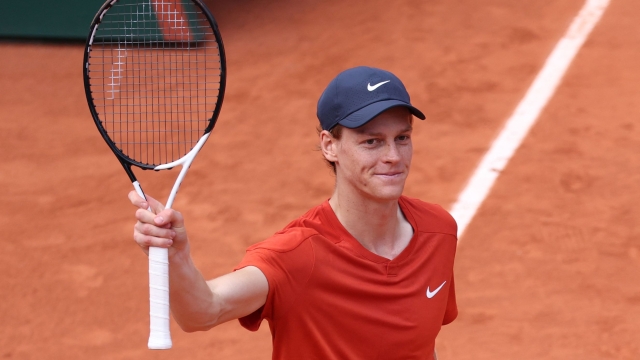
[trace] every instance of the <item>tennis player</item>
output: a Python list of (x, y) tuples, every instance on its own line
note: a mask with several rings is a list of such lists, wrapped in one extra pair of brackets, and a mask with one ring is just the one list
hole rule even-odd
[(232, 319), (239, 319), (241, 325), (255, 332), (265, 318), (273, 336), (273, 359), (435, 359), (435, 340), (443, 324), (448, 324), (457, 317), (453, 270), (458, 228), (453, 218), (441, 207), (402, 195), (412, 158), (412, 135), (413, 117), (424, 119), (423, 113), (411, 105), (409, 96), (402, 82), (390, 72), (370, 67), (358, 67), (344, 71), (331, 81), (319, 99), (317, 113), (320, 123), (319, 141), (322, 153), (335, 171), (335, 189), (330, 199), (313, 208), (271, 237), (250, 247), (234, 272), (206, 282), (193, 263), (182, 215), (176, 210), (166, 209), (150, 196), (146, 202), (133, 191), (128, 196), (137, 208), (134, 239), (146, 251), (149, 246), (169, 247), (171, 311), (177, 323), (187, 332), (206, 330)]

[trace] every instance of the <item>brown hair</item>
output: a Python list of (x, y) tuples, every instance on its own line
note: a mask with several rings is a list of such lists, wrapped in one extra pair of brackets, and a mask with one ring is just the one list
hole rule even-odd
[[(339, 125), (334, 126), (329, 132), (335, 140), (340, 140), (342, 134), (343, 126)], [(336, 173), (336, 168), (335, 163), (324, 158), (325, 161), (329, 167), (331, 167), (332, 170), (335, 176)], [(319, 126), (318, 125), (317, 130), (318, 135), (324, 130)]]

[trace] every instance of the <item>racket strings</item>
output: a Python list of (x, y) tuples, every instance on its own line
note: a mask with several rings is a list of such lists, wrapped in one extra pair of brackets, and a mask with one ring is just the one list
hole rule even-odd
[(96, 30), (90, 50), (88, 66), (92, 97), (103, 128), (112, 142), (128, 157), (140, 163), (154, 166), (175, 161), (187, 154), (195, 145), (209, 125), (218, 100), (222, 71), (220, 51), (212, 29), (205, 15), (190, 2), (178, 0), (162, 0), (139, 3), (132, 0), (120, 0), (106, 12)]

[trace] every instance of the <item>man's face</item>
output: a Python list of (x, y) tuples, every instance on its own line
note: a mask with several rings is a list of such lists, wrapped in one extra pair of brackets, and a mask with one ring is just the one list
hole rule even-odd
[(410, 112), (404, 107), (394, 107), (382, 113), (366, 124), (356, 129), (344, 128), (340, 140), (336, 141), (335, 147), (337, 178), (338, 182), (344, 182), (366, 197), (378, 201), (395, 200), (401, 196), (409, 171), (412, 157), (412, 120)]

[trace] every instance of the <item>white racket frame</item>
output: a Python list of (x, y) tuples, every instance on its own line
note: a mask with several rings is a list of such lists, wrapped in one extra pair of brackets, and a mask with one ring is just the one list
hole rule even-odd
[[(169, 269), (168, 248), (149, 247), (149, 275), (150, 333), (148, 343), (148, 349), (170, 349), (172, 346), (172, 342), (170, 330)], [(165, 206), (165, 209), (170, 209), (172, 206), (179, 188), (187, 172), (195, 157), (208, 138), (211, 133), (206, 133), (199, 140), (191, 151), (181, 158), (173, 162), (155, 167), (154, 170), (161, 170), (170, 169), (177, 166), (182, 167)], [(146, 198), (138, 181), (133, 181), (133, 185), (136, 191), (141, 197)]]

